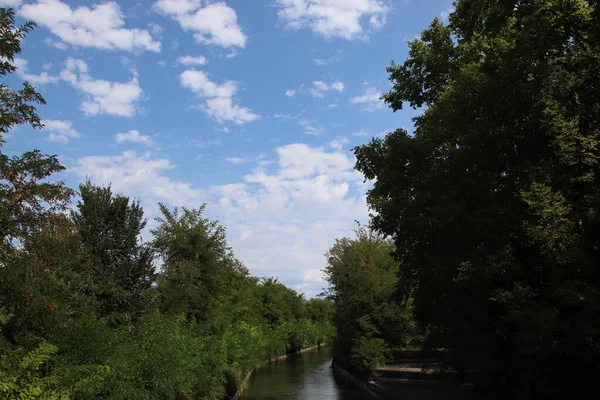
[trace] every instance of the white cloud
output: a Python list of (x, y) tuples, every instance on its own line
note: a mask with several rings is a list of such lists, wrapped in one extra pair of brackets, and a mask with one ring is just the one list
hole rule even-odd
[(82, 102), (81, 107), (85, 114), (93, 116), (100, 114), (105, 114), (130, 117), (136, 114), (136, 110), (135, 103), (141, 98), (142, 90), (139, 85), (137, 75), (134, 70), (134, 75), (129, 82), (113, 82), (100, 79), (95, 79), (90, 76), (88, 72), (88, 66), (84, 61), (79, 59), (69, 58), (65, 64), (65, 68), (61, 71), (60, 78), (68, 82), (86, 95), (86, 99)]
[(329, 60), (316, 58), (312, 60), (319, 66), (327, 66), (329, 64)]
[[(320, 272), (326, 261), (323, 255), (337, 238), (350, 235), (356, 219), (363, 221), (368, 217), (364, 195), (350, 193), (350, 187), (362, 181), (362, 175), (353, 170), (354, 160), (350, 153), (337, 151), (330, 152), (318, 147), (312, 147), (305, 144), (297, 143), (276, 148), (278, 160), (272, 173), (259, 167), (244, 177), (244, 181), (209, 188), (209, 192), (214, 199), (208, 206), (228, 228), (229, 237), (236, 256), (249, 266), (251, 273), (260, 276), (276, 276), (285, 283), (310, 296), (317, 295), (325, 285)], [(253, 235), (248, 237), (247, 231), (251, 231)]]
[(449, 19), (450, 14), (455, 11), (455, 10), (454, 6), (452, 6), (447, 9), (441, 12), (440, 15), (442, 19), (442, 20), (447, 22)]
[(382, 93), (373, 87), (368, 87), (362, 95), (354, 97), (350, 100), (352, 104), (367, 104), (363, 111), (375, 111), (384, 107), (384, 103), (381, 99)]
[[(390, 9), (385, 0), (275, 0), (275, 4), (280, 8), (278, 14), (280, 21), (284, 22), (288, 28), (296, 30), (303, 28), (309, 28), (316, 34), (327, 38), (338, 37), (350, 40), (367, 38), (369, 31), (380, 29), (385, 23), (387, 15)], [(364, 21), (368, 21), (366, 25), (363, 25)]]
[(132, 130), (123, 133), (119, 133), (115, 135), (115, 139), (117, 143), (130, 142), (136, 143), (140, 143), (148, 146), (152, 144), (152, 140), (150, 136), (142, 135), (136, 130)]
[(234, 81), (226, 81), (221, 84), (211, 81), (205, 73), (201, 71), (191, 69), (183, 72), (180, 76), (180, 81), (182, 86), (197, 94), (200, 98), (204, 99), (204, 103), (200, 107), (209, 115), (214, 118), (219, 122), (232, 122), (238, 124), (245, 124), (251, 122), (260, 118), (260, 116), (254, 113), (248, 108), (240, 106), (234, 103), (234, 97), (238, 90), (238, 83)]
[(58, 83), (58, 77), (49, 75), (46, 71), (40, 73), (39, 75), (28, 73), (28, 61), (19, 57), (15, 57), (14, 64), (17, 68), (17, 73), (25, 80), (34, 85), (41, 85), (49, 83)]
[(22, 5), (18, 14), (25, 18), (34, 20), (37, 24), (46, 27), (63, 42), (74, 46), (91, 47), (106, 50), (138, 51), (143, 50), (159, 52), (161, 48), (161, 43), (153, 39), (148, 30), (135, 28), (131, 29), (124, 28), (125, 23), (118, 3), (111, 1), (95, 5), (90, 8), (86, 6), (82, 6), (72, 9), (69, 5), (57, 0), (38, 0), (34, 3)]
[(166, 176), (165, 172), (177, 167), (167, 158), (152, 158), (147, 154), (138, 154), (132, 151), (126, 151), (118, 155), (112, 156), (90, 156), (79, 158), (74, 166), (69, 169), (79, 175), (80, 179), (87, 177), (95, 183), (105, 185), (112, 184), (113, 191), (153, 201), (162, 201), (172, 205), (200, 205), (205, 194), (198, 189), (194, 189), (190, 183), (174, 180)]
[(324, 131), (323, 127), (319, 124), (313, 121), (311, 121), (307, 119), (302, 119), (298, 121), (299, 126), (300, 124), (304, 129), (306, 134), (317, 136), (323, 133)]
[(330, 84), (328, 84), (322, 81), (314, 81), (312, 86), (309, 91), (312, 96), (316, 98), (323, 98), (325, 93), (329, 91), (334, 91), (343, 92), (344, 88), (344, 84), (340, 81), (336, 81)]
[(327, 107), (330, 108), (335, 108), (339, 105), (335, 103), (331, 103), (330, 105), (329, 103)]
[(328, 143), (333, 148), (337, 150), (342, 150), (345, 144), (349, 143), (349, 139), (345, 138), (339, 138)]
[(295, 95), (296, 94), (296, 90), (294, 89), (290, 89), (285, 92), (285, 96), (291, 97)]
[[(230, 157), (226, 158), (226, 161), (236, 165), (249, 162), (264, 160), (265, 154), (260, 154), (259, 156), (255, 157)], [(260, 163), (264, 166), (264, 161)], [(271, 162), (266, 162), (269, 163)]]
[(178, 62), (181, 64), (188, 66), (195, 65), (203, 65), (207, 63), (207, 59), (203, 56), (192, 56), (186, 55), (188, 56), (183, 56), (178, 58)]
[(154, 3), (153, 8), (156, 12), (170, 16), (176, 20), (185, 31), (190, 30), (194, 32), (194, 37), (198, 42), (206, 44), (217, 45), (225, 48), (234, 47), (244, 48), (246, 45), (247, 38), (238, 24), (236, 11), (223, 2), (209, 2), (203, 6), (201, 0), (159, 0)]
[(361, 137), (365, 137), (371, 135), (365, 130), (362, 130), (352, 133), (353, 136)]
[(44, 124), (44, 131), (49, 133), (48, 140), (54, 142), (66, 144), (70, 138), (80, 138), (81, 135), (72, 127), (72, 122), (67, 120), (41, 120), (42, 124)]

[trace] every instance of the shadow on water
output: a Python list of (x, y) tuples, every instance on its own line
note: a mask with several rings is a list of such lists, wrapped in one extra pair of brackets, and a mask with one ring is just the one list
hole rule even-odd
[(314, 350), (266, 365), (258, 369), (249, 380), (248, 385), (241, 397), (242, 400), (310, 400), (350, 400), (369, 399), (374, 398), (361, 389), (341, 378), (334, 376), (330, 368), (331, 362), (331, 350), (328, 345)]

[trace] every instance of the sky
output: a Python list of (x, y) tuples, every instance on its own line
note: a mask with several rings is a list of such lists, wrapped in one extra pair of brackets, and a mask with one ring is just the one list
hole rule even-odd
[(327, 263), (324, 255), (338, 237), (352, 237), (356, 221), (367, 222), (369, 212), (365, 197), (370, 184), (355, 169), (351, 148), (399, 128), (412, 130), (412, 118), (419, 112), (408, 108), (395, 113), (378, 98), (392, 87), (385, 69), (393, 60), (400, 64), (408, 57), (407, 41), (414, 39), (435, 17), (446, 19), (452, 0), (146, 0), (142, 1), (64, 0), (0, 0), (0, 5), (15, 8), (18, 23), (33, 19), (38, 26), (22, 44), (23, 51), (15, 61), (19, 71), (6, 82), (16, 88), (24, 79), (36, 87), (48, 104), (37, 109), (46, 127), (41, 132), (21, 125), (8, 135), (2, 151), (14, 155), (36, 148), (47, 154), (56, 154), (67, 170), (55, 176), (75, 188), (88, 177), (94, 184), (111, 185), (114, 191), (140, 200), (152, 229), (160, 201), (170, 207), (207, 205), (206, 216), (220, 221), (227, 229), (228, 239), (235, 254), (255, 276), (272, 276), (310, 298), (327, 286), (321, 271)]

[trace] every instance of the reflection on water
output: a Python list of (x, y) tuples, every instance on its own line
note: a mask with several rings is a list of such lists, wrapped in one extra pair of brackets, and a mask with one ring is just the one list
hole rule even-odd
[(245, 400), (265, 400), (269, 399), (276, 400), (355, 400), (372, 398), (368, 393), (341, 378), (335, 377), (330, 369), (331, 361), (331, 350), (329, 346), (314, 350), (266, 365), (258, 369), (250, 379), (248, 385), (240, 399)]

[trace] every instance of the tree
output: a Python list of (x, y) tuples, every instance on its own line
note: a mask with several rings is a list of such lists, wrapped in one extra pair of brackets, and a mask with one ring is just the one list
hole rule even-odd
[(428, 326), (430, 346), (450, 348), (455, 366), (487, 369), (504, 388), (517, 387), (524, 398), (546, 395), (552, 398), (562, 393), (557, 386), (566, 379), (572, 385), (589, 382), (590, 374), (597, 374), (600, 357), (600, 274), (596, 271), (600, 255), (597, 245), (600, 223), (599, 119), (600, 99), (600, 12), (596, 1), (570, 0), (533, 1), (459, 0), (447, 26), (436, 19), (410, 46), (409, 59), (401, 65), (392, 63), (388, 70), (394, 88), (382, 97), (395, 112), (407, 103), (414, 108), (427, 107), (415, 121), (414, 136), (401, 129), (356, 149), (357, 169), (375, 182), (367, 200), (376, 213), (372, 225), (382, 233), (393, 236), (405, 281), (414, 289), (416, 316)]
[(410, 336), (414, 328), (410, 321), (411, 316), (409, 303), (400, 303), (395, 300), (399, 279), (399, 266), (392, 256), (394, 246), (392, 242), (373, 231), (359, 225), (355, 231), (356, 239), (343, 238), (337, 240), (327, 254), (327, 266), (324, 271), (329, 285), (328, 293), (335, 305), (333, 320), (337, 332), (334, 343), (334, 362), (352, 370), (365, 377), (369, 378), (373, 375), (374, 369), (386, 360), (386, 354), (390, 347), (408, 344)]
[[(11, 90), (4, 82), (0, 82), (0, 147), (3, 141), (3, 136), (12, 129), (15, 125), (22, 124), (29, 124), (33, 127), (39, 129), (43, 127), (36, 111), (35, 104), (45, 104), (43, 97), (30, 85), (26, 82), (23, 83), (23, 88), (19, 90)], [(14, 12), (12, 9), (0, 8), (0, 77), (16, 72), (17, 68), (14, 64), (14, 57), (21, 52), (21, 48), (20, 43), (36, 25), (31, 21), (26, 22), (22, 27), (15, 27)]]
[(154, 237), (153, 246), (163, 260), (163, 271), (159, 279), (159, 286), (165, 311), (174, 314), (183, 314), (196, 321), (215, 322), (220, 307), (226, 304), (235, 291), (237, 281), (247, 276), (247, 271), (240, 262), (235, 259), (227, 243), (225, 229), (216, 221), (212, 221), (202, 216), (206, 205), (197, 209), (175, 208), (172, 212), (163, 204), (159, 204), (162, 216), (157, 219), (158, 227), (152, 230)]
[(96, 295), (102, 302), (103, 314), (114, 312), (141, 312), (144, 308), (143, 299), (140, 295), (149, 289), (154, 279), (153, 251), (150, 246), (140, 244), (140, 235), (147, 223), (143, 216), (143, 210), (138, 201), (131, 201), (128, 197), (113, 194), (110, 186), (106, 187), (97, 186), (88, 181), (80, 186), (81, 199), (77, 205), (77, 211), (70, 214), (80, 236), (84, 249), (88, 252), (92, 265), (94, 285), (98, 288)]

